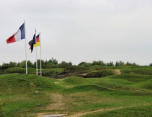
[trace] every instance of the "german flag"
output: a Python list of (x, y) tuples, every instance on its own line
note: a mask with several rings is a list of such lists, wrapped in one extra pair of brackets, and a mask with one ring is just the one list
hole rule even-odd
[(32, 53), (33, 51), (33, 47), (35, 43), (36, 45), (36, 34), (34, 34), (33, 39), (30, 41), (29, 42), (30, 47), (31, 51)]
[(40, 46), (40, 35), (39, 33), (36, 37), (36, 44), (35, 42), (34, 47)]

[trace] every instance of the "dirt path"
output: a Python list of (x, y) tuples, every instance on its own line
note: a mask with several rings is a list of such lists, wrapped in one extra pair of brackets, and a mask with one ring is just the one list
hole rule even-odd
[(63, 97), (63, 95), (57, 93), (55, 94), (50, 95), (50, 97), (52, 100), (52, 104), (48, 105), (46, 109), (49, 110), (63, 110), (63, 109), (65, 105)]
[[(147, 103), (149, 104), (144, 104), (129, 106), (124, 106), (109, 108), (105, 108), (99, 109), (94, 111), (82, 112), (75, 113), (71, 115), (67, 115), (58, 113), (51, 114), (53, 113), (38, 113), (36, 117), (81, 117), (88, 114), (92, 114), (98, 112), (106, 112), (116, 110), (135, 107), (141, 106), (145, 106), (152, 105), (152, 104)], [(64, 110), (63, 110), (65, 107), (64, 99), (63, 95), (56, 93), (57, 94), (53, 94), (49, 95), (51, 96), (52, 103), (51, 104), (47, 106), (45, 110), (53, 110), (57, 112), (64, 112)], [(59, 116), (54, 116), (54, 114), (56, 114)]]
[(144, 104), (142, 105), (128, 106), (121, 107), (123, 106), (119, 107), (109, 108), (103, 109), (99, 109), (94, 111), (90, 111), (86, 112), (76, 113), (72, 115), (66, 116), (67, 117), (80, 117), (84, 116), (88, 114), (92, 114), (98, 112), (106, 112), (116, 110), (128, 108), (136, 107), (141, 106), (145, 106), (152, 105), (152, 104)]
[(116, 75), (120, 75), (121, 73), (120, 69), (115, 69), (114, 72)]
[[(57, 93), (55, 94), (51, 94), (50, 97), (52, 103), (45, 108), (44, 110), (49, 110), (54, 111), (58, 112), (56, 111), (63, 111), (63, 110), (65, 106), (63, 95)], [(38, 113), (36, 117), (50, 117), (54, 115), (55, 114), (57, 114), (57, 113), (52, 114), (50, 113)], [(61, 116), (65, 114), (58, 114), (59, 115)], [(57, 116), (55, 117), (60, 117), (58, 116)]]

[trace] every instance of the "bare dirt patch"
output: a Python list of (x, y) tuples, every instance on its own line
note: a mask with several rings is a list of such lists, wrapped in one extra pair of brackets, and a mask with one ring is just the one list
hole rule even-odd
[(53, 94), (51, 95), (50, 96), (50, 97), (52, 100), (53, 101), (52, 104), (48, 105), (46, 109), (49, 110), (63, 110), (63, 109), (65, 106), (64, 99), (63, 95), (59, 94)]
[[(53, 114), (58, 114), (57, 112), (62, 112), (63, 111), (64, 113), (65, 107), (64, 99), (63, 95), (56, 93), (55, 94), (51, 94), (49, 95), (51, 100), (51, 104), (49, 105), (44, 109), (42, 110), (51, 111), (55, 112), (52, 114), (52, 113), (46, 113), (48, 112), (42, 113), (38, 113), (36, 117), (45, 117), (45, 115), (50, 115), (48, 114), (52, 115), (50, 114), (54, 115)], [(64, 115), (62, 114), (60, 114), (60, 115)]]
[(112, 71), (117, 75), (120, 75), (121, 73), (120, 69), (116, 69)]

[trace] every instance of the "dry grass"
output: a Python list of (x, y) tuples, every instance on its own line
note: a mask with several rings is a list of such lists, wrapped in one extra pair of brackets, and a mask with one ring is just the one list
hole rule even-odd
[(55, 94), (48, 94), (48, 96), (49, 96), (51, 101), (49, 105), (42, 110), (48, 111), (52, 111), (54, 113), (46, 112), (42, 113), (38, 113), (36, 117), (43, 117), (45, 115), (53, 114), (57, 114), (61, 112), (65, 112), (66, 108), (65, 109), (66, 105), (65, 107), (64, 96), (63, 95), (58, 93), (53, 93)]
[(45, 108), (48, 110), (64, 110), (65, 105), (64, 100), (64, 99), (63, 95), (62, 95), (58, 93), (54, 94), (51, 94), (50, 97), (52, 101), (52, 103)]

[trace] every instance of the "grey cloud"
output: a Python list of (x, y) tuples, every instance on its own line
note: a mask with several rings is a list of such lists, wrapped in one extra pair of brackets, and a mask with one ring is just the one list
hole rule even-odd
[[(140, 64), (147, 64), (151, 62), (151, 58), (150, 51), (152, 48), (151, 44), (152, 16), (151, 14), (152, 10), (152, 0), (31, 0), (7, 0), (3, 1), (0, 1), (0, 12), (1, 16), (0, 23), (0, 49), (1, 55), (0, 62), (16, 61), (20, 61), (25, 59), (24, 52), (24, 42), (17, 42), (16, 44), (8, 45), (5, 42), (6, 38), (15, 32), (24, 19), (26, 20), (27, 39), (28, 41), (31, 39), (36, 27), (37, 32), (42, 32), (42, 39), (43, 59), (47, 59), (52, 57), (56, 58), (61, 61), (64, 60), (71, 61), (75, 63), (79, 63), (81, 61), (89, 61), (96, 60), (113, 61), (120, 60), (127, 61), (136, 62)], [(28, 59), (35, 61), (35, 53), (32, 54), (28, 51)]]

